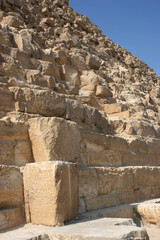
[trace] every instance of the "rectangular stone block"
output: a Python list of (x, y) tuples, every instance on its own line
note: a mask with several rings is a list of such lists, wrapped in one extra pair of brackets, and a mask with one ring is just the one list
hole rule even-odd
[(28, 140), (29, 136), (28, 138), (28, 128), (26, 124), (21, 122), (12, 122), (10, 126), (7, 125), (5, 121), (1, 120), (0, 121), (0, 139), (13, 140)]
[(32, 146), (33, 154), (35, 162), (50, 161), (56, 160), (58, 159), (62, 161), (72, 162), (76, 162), (79, 160), (80, 156), (80, 146), (81, 138), (79, 130), (76, 123), (59, 118), (51, 117), (40, 117), (38, 118), (30, 119), (29, 122), (29, 131), (30, 139), (32, 143)]
[(128, 166), (128, 165), (139, 166), (154, 166), (159, 165), (157, 159), (157, 155), (153, 154), (137, 152), (124, 151), (123, 154), (122, 158), (123, 160), (123, 165)]
[(63, 162), (59, 161), (53, 162), (32, 163), (26, 165), (24, 171), (24, 187), (25, 205), (26, 219), (27, 223), (31, 222), (33, 224), (41, 224), (51, 226), (55, 226), (61, 224), (65, 221), (74, 219), (78, 213), (79, 198), (78, 189), (78, 172), (76, 164)]
[(7, 111), (14, 110), (14, 102), (13, 93), (7, 90), (1, 89), (0, 90), (0, 108), (3, 109)]
[(30, 141), (17, 141), (15, 144), (14, 154), (15, 156), (15, 160), (14, 162), (16, 166), (23, 166), (27, 163), (29, 163), (33, 162), (31, 149), (31, 145)]
[(122, 164), (122, 152), (118, 151), (106, 150), (102, 150), (104, 151), (87, 151), (87, 164), (90, 166), (121, 166)]
[(109, 168), (105, 167), (107, 168), (97, 168), (98, 184), (98, 189), (99, 195), (114, 193), (118, 193), (123, 192), (121, 193), (127, 192), (131, 192), (134, 190), (134, 186), (132, 169), (128, 168)]
[(78, 174), (79, 172), (79, 193), (80, 197), (93, 196), (97, 196), (98, 194), (98, 178), (96, 172), (96, 170), (91, 168), (81, 168), (83, 169), (79, 169)]
[(10, 166), (0, 165), (0, 208), (5, 208), (18, 207), (23, 205), (23, 178), (19, 168), (17, 167)]
[(24, 209), (22, 208), (13, 208), (15, 209), (10, 209), (0, 210), (0, 231), (8, 229), (15, 227), (24, 223)]
[(0, 140), (0, 164), (9, 165), (14, 165), (14, 141), (6, 140)]
[(160, 167), (139, 167), (135, 168), (133, 173), (134, 175), (134, 189), (145, 189), (152, 188), (156, 187), (160, 180)]

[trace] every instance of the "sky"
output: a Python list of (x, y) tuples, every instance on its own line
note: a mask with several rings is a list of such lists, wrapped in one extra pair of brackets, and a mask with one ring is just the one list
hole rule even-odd
[(77, 12), (87, 16), (92, 22), (98, 26), (106, 36), (112, 39), (112, 41), (118, 44), (146, 63), (150, 67), (155, 71), (158, 76), (160, 76), (160, 0), (70, 0), (69, 5)]

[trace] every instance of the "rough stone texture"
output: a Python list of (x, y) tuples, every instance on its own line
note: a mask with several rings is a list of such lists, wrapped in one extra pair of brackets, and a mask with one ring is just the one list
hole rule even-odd
[(26, 219), (27, 223), (32, 222), (30, 223), (37, 224), (41, 224), (49, 226), (55, 226), (64, 222), (64, 221), (71, 220), (77, 216), (78, 212), (78, 174), (76, 165), (72, 163), (69, 163), (57, 161), (55, 162), (47, 162), (28, 164), (25, 166), (24, 173), (24, 185), (25, 207)]
[(136, 214), (140, 217), (143, 222), (144, 225), (154, 226), (154, 225), (158, 227), (159, 229), (160, 225), (160, 213), (159, 215), (160, 208), (159, 199), (154, 199), (156, 200), (152, 200), (144, 202), (136, 206), (135, 209)]
[(0, 209), (9, 208), (18, 207), (23, 205), (23, 178), (22, 173), (21, 173), (19, 168), (17, 167), (10, 166), (0, 165), (0, 197)]
[(30, 225), (24, 226), (23, 228), (17, 229), (7, 233), (2, 233), (3, 240), (15, 240), (15, 235), (17, 240), (31, 240), (36, 239), (49, 240), (53, 239), (62, 240), (73, 240), (71, 239), (78, 240), (93, 239), (97, 240), (101, 239), (108, 240), (138, 239), (139, 240), (149, 240), (148, 234), (144, 228), (137, 227), (133, 222), (132, 219), (112, 218), (103, 218), (101, 219), (96, 219), (88, 221), (73, 221), (73, 224), (65, 226), (52, 228), (51, 227)]
[(0, 210), (0, 231), (1, 231), (15, 227), (24, 223), (24, 210), (21, 208), (14, 208), (12, 209)]
[(159, 177), (160, 167), (122, 167), (116, 168), (112, 167), (97, 167), (93, 168), (79, 168), (79, 191), (80, 197), (84, 199), (85, 205), (85, 211), (92, 211), (98, 209), (119, 205), (123, 203), (127, 203), (136, 202), (136, 201), (150, 198), (158, 197), (160, 193), (160, 188), (156, 184)]
[[(102, 34), (102, 31), (85, 16), (79, 14), (69, 7), (69, 0), (34, 0), (30, 1), (18, 0), (0, 0), (0, 164), (8, 165), (8, 169), (13, 168), (7, 176), (11, 180), (12, 171), (19, 171), (9, 165), (23, 166), (33, 161), (40, 162), (58, 160), (77, 163), (79, 168), (79, 175), (80, 211), (83, 212), (159, 196), (160, 192), (159, 181), (160, 149), (160, 78), (143, 62)], [(5, 202), (14, 202), (14, 198), (6, 197)], [(21, 190), (17, 194), (18, 188), (16, 188), (15, 195), (21, 194)], [(6, 196), (4, 191), (1, 200)], [(7, 169), (4, 165), (1, 169)], [(19, 204), (17, 200), (15, 204)]]
[(33, 153), (34, 158), (36, 162), (57, 160), (58, 159), (64, 161), (70, 161), (74, 162), (78, 161), (78, 159), (80, 155), (80, 143), (81, 139), (80, 135), (79, 130), (76, 124), (72, 122), (66, 121), (62, 119), (58, 118), (39, 118), (29, 119), (29, 126), (30, 126), (29, 130), (30, 138), (32, 143)]

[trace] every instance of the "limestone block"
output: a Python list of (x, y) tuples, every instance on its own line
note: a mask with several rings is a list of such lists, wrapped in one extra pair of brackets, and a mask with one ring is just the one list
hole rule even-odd
[(110, 149), (113, 150), (117, 150), (117, 149), (121, 151), (125, 151), (128, 150), (128, 144), (126, 140), (127, 139), (125, 139), (118, 137), (110, 136), (106, 136), (107, 139), (110, 143)]
[(66, 82), (69, 82), (75, 85), (79, 86), (80, 84), (79, 75), (77, 70), (75, 70), (77, 69), (69, 65), (64, 65), (63, 68), (63, 72)]
[(155, 224), (158, 225), (159, 228), (160, 224), (160, 207), (159, 203), (150, 202), (146, 203), (145, 202), (135, 207), (135, 210), (142, 219), (145, 225), (145, 223)]
[(32, 147), (34, 159), (36, 162), (47, 161), (52, 161), (58, 159), (62, 161), (69, 161), (76, 162), (79, 160), (80, 152), (80, 143), (81, 139), (79, 131), (77, 126), (76, 123), (64, 120), (65, 119), (57, 118), (49, 118), (39, 117), (41, 118), (37, 118), (31, 119), (29, 121), (29, 127), (30, 125), (29, 131), (30, 139), (32, 143)]
[(51, 226), (56, 226), (57, 224), (61, 224), (65, 221), (74, 219), (78, 213), (78, 198), (78, 175), (77, 168), (75, 164), (57, 161), (53, 162), (47, 162), (28, 164), (25, 166), (24, 173), (24, 189), (25, 203), (26, 219), (27, 223), (31, 222), (33, 224), (41, 224)]
[(150, 153), (156, 154), (160, 154), (160, 140), (158, 139), (147, 139), (147, 152)]
[(158, 155), (154, 154), (145, 153), (141, 153), (137, 152), (139, 153), (127, 151), (125, 152), (123, 152), (122, 157), (123, 161), (122, 159), (123, 165), (125, 165), (142, 166), (154, 166), (159, 165), (159, 159)]
[(51, 63), (48, 61), (41, 61), (42, 69), (42, 74), (52, 76), (57, 80), (60, 80), (61, 79), (60, 72), (60, 68), (56, 62), (52, 63)]
[(106, 119), (102, 114), (101, 116), (101, 114), (97, 109), (89, 107), (90, 106), (85, 106), (84, 110), (84, 114), (85, 118), (84, 121), (85, 123), (93, 128), (93, 130), (97, 129), (101, 131), (109, 134), (111, 133), (111, 129), (109, 124), (108, 123), (107, 117)]
[(107, 113), (105, 114), (110, 114), (108, 115), (115, 113), (120, 113), (122, 110), (122, 104), (120, 103), (114, 103), (110, 104), (105, 104), (104, 111)]
[(23, 166), (27, 163), (31, 163), (33, 161), (32, 156), (31, 144), (30, 141), (17, 141), (15, 144), (15, 150), (14, 154), (15, 160), (14, 162), (16, 166)]
[(59, 50), (59, 51), (54, 52), (56, 56), (56, 62), (62, 65), (66, 64), (69, 57), (69, 55), (64, 51), (63, 50)]
[(14, 38), (15, 43), (20, 51), (23, 51), (29, 53), (27, 54), (31, 54), (32, 50), (32, 45), (29, 39), (28, 39), (20, 34), (16, 34), (13, 36)]
[(0, 231), (1, 231), (15, 227), (24, 223), (24, 210), (21, 208), (12, 208), (14, 209), (10, 209), (0, 210)]
[(109, 88), (105, 86), (98, 85), (96, 89), (96, 96), (101, 97), (111, 97), (112, 95), (112, 94)]
[(9, 36), (5, 31), (1, 30), (0, 31), (0, 44), (4, 44), (10, 47), (12, 46), (10, 37)]
[(11, 125), (7, 125), (5, 121), (1, 120), (0, 121), (0, 139), (9, 140), (28, 140), (28, 128), (26, 124), (22, 122), (11, 122)]
[(119, 151), (106, 150), (94, 151), (90, 150), (92, 151), (87, 151), (87, 164), (90, 166), (118, 166), (122, 165), (122, 153)]
[(1, 22), (1, 25), (4, 25), (2, 26), (6, 25), (6, 24), (11, 26), (17, 28), (21, 25), (23, 25), (23, 23), (21, 19), (17, 17), (13, 16), (6, 16), (5, 18), (4, 16)]
[(132, 192), (134, 188), (133, 176), (132, 169), (126, 168), (127, 169), (120, 167), (122, 168), (110, 168), (104, 167), (106, 168), (97, 168), (98, 182), (98, 189), (99, 195), (108, 194), (112, 193), (113, 192), (119, 193), (122, 192)]
[(82, 133), (83, 140), (86, 145), (87, 150), (90, 151), (98, 151), (96, 152), (107, 150), (110, 148), (110, 139), (108, 140), (104, 134), (93, 133), (89, 133), (85, 132), (87, 133)]
[(88, 55), (86, 59), (86, 64), (92, 69), (96, 69), (97, 71), (100, 67), (100, 61), (98, 57), (94, 55)]
[(18, 207), (23, 205), (23, 178), (19, 168), (17, 167), (10, 166), (0, 165), (0, 204), (0, 208), (5, 208)]
[(95, 71), (83, 71), (82, 75), (80, 77), (81, 85), (85, 91), (93, 91), (95, 90), (97, 85), (99, 81), (98, 76), (93, 72)]
[[(146, 137), (155, 138), (157, 137), (157, 132), (152, 124), (144, 121), (132, 121), (127, 123), (125, 132), (130, 135), (138, 135)], [(133, 129), (133, 130), (131, 133), (130, 130), (131, 126)]]
[(98, 194), (98, 178), (96, 172), (96, 170), (91, 168), (82, 168), (78, 170), (79, 178), (79, 196), (82, 197), (90, 197), (97, 196)]
[(14, 141), (4, 140), (0, 140), (0, 164), (10, 165), (14, 165)]
[(66, 119), (68, 119), (74, 121), (82, 122), (84, 119), (84, 106), (79, 102), (74, 100), (68, 99), (66, 99), (67, 106), (66, 113)]
[(79, 55), (72, 55), (71, 57), (71, 61), (74, 66), (74, 68), (75, 66), (77, 70), (80, 71), (87, 70), (87, 66), (83, 58), (84, 57), (82, 57)]
[[(55, 92), (48, 90), (41, 90), (26, 88), (21, 88), (21, 90), (20, 99), (18, 96), (19, 89), (17, 88), (13, 88), (12, 90), (15, 94), (16, 101), (19, 102), (25, 101), (26, 111), (27, 112), (33, 114), (39, 114), (45, 116), (61, 116), (65, 113), (66, 109), (66, 103), (64, 97), (60, 96)], [(22, 99), (22, 96), (25, 97), (25, 100)]]
[(21, 64), (23, 68), (28, 69), (32, 69), (33, 67), (31, 59), (32, 60), (31, 58), (30, 60), (30, 55), (27, 53), (23, 51), (21, 51), (17, 48), (12, 48), (11, 51), (10, 55), (12, 55), (10, 56), (18, 60)]
[(48, 76), (50, 75), (45, 75), (41, 74), (39, 70), (29, 70), (26, 75), (27, 81), (28, 83), (37, 85), (43, 87), (47, 87), (51, 89), (54, 89), (55, 81), (54, 77)]
[(134, 188), (137, 189), (144, 189), (156, 187), (158, 182), (159, 182), (160, 178), (160, 167), (136, 167), (134, 173)]
[(132, 152), (136, 152), (147, 153), (147, 142), (143, 140), (139, 139), (134, 139), (130, 141), (129, 144), (129, 150)]
[(4, 109), (12, 111), (14, 110), (14, 102), (13, 93), (7, 90), (1, 89), (0, 90), (0, 109)]

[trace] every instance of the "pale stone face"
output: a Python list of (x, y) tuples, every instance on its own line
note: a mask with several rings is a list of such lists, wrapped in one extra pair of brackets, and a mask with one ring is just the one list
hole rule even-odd
[(61, 224), (65, 221), (70, 220), (77, 216), (78, 212), (78, 175), (77, 168), (75, 164), (57, 161), (53, 162), (46, 162), (30, 164), (27, 164), (24, 170), (24, 189), (25, 201), (26, 221), (35, 224), (41, 224), (50, 226), (54, 226), (58, 224)]
[(29, 119), (29, 130), (30, 138), (32, 143), (33, 151), (34, 158), (36, 162), (45, 161), (52, 161), (58, 159), (64, 161), (69, 161), (76, 162), (80, 156), (80, 142), (81, 140), (79, 131), (77, 126), (75, 123), (63, 120), (64, 119), (56, 118), (37, 118), (33, 119)]

